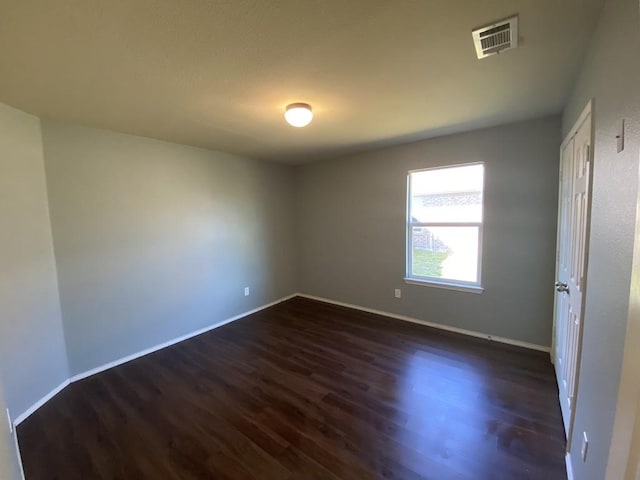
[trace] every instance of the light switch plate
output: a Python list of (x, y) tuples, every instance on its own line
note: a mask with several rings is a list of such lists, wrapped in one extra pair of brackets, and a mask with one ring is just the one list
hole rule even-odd
[(619, 153), (623, 151), (624, 149), (625, 123), (625, 120), (623, 119), (619, 121), (618, 128), (616, 135), (617, 145), (617, 152)]

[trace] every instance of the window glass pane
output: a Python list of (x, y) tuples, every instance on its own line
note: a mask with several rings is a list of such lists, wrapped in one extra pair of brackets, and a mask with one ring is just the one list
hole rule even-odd
[(410, 222), (482, 222), (482, 203), (484, 176), (484, 168), (482, 164), (476, 164), (464, 166), (436, 169), (410, 173), (410, 190), (411, 194), (410, 203)]
[(420, 276), (433, 277), (445, 280), (452, 280), (472, 282), (477, 282), (479, 231), (479, 227), (468, 227), (412, 227), (411, 243), (412, 247), (412, 258), (411, 272), (412, 276)]

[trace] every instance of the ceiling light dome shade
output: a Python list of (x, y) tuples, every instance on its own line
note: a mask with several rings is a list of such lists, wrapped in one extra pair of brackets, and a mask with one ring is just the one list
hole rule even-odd
[(311, 106), (305, 103), (294, 103), (286, 106), (285, 118), (287, 122), (292, 126), (297, 127), (303, 127), (308, 125), (312, 121), (313, 117)]

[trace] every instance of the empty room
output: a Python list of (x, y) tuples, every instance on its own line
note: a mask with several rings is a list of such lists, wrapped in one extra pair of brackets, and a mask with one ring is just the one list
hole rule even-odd
[(0, 0), (0, 480), (640, 480), (640, 473), (640, 87), (640, 2), (636, 0), (271, 0)]

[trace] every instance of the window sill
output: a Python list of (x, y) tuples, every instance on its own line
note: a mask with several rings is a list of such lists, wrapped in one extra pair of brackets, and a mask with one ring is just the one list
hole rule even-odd
[(480, 294), (484, 292), (484, 288), (480, 286), (466, 285), (452, 283), (431, 281), (414, 279), (415, 278), (405, 278), (404, 281), (408, 284), (423, 286), (440, 288), (459, 291), (471, 293)]

